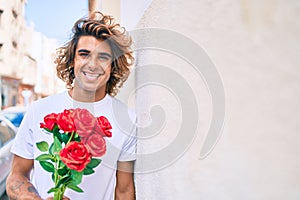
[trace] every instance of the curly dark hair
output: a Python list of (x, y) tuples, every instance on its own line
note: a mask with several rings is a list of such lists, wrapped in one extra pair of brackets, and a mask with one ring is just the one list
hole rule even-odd
[(130, 66), (134, 63), (133, 53), (131, 49), (132, 40), (125, 28), (120, 26), (119, 24), (114, 23), (114, 18), (111, 16), (102, 14), (102, 13), (97, 11), (88, 16), (89, 17), (84, 17), (75, 22), (72, 30), (73, 34), (70, 41), (63, 46), (57, 49), (57, 56), (55, 60), (56, 67), (57, 71), (57, 76), (66, 83), (66, 87), (71, 90), (72, 86), (75, 77), (74, 70), (74, 61), (76, 48), (80, 37), (83, 36), (93, 36), (97, 38), (97, 39), (106, 40), (110, 46), (112, 51), (112, 68), (110, 78), (107, 83), (106, 88), (106, 92), (111, 95), (115, 96), (123, 85), (123, 84), (127, 79), (130, 73)]

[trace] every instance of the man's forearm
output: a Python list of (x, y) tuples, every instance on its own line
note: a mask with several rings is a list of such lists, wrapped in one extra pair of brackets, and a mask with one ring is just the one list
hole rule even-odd
[(135, 187), (133, 175), (133, 161), (128, 161), (120, 162), (119, 160), (118, 165), (118, 169), (116, 174), (117, 180), (117, 182), (115, 190), (115, 200), (135, 200)]
[(135, 200), (136, 198), (135, 199), (135, 195), (134, 191), (129, 192), (129, 191), (127, 192), (117, 192), (115, 193), (116, 197), (115, 195), (115, 200)]
[(12, 175), (12, 174), (8, 176), (8, 177), (6, 185), (6, 191), (9, 198), (9, 199), (14, 200), (24, 200), (28, 199), (37, 200), (41, 200), (41, 198), (38, 193), (34, 186), (31, 184), (27, 178), (21, 175)]
[(126, 189), (124, 188), (121, 190), (117, 188), (116, 187), (115, 194), (115, 200), (133, 200), (137, 199), (135, 197), (135, 190), (134, 185), (132, 185), (126, 188)]

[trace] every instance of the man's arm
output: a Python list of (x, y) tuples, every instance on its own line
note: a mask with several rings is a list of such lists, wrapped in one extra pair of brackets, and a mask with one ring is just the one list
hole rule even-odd
[(119, 160), (118, 165), (118, 167), (116, 176), (117, 180), (116, 183), (115, 196), (115, 200), (134, 200), (135, 198), (135, 189), (133, 175), (133, 161), (120, 162)]
[(29, 179), (30, 173), (33, 167), (33, 162), (35, 162), (31, 159), (27, 159), (14, 155), (12, 166), (10, 174), (7, 179), (6, 186), (6, 191), (8, 196), (11, 200), (22, 199), (36, 199), (41, 200), (41, 199), (38, 193), (34, 187), (30, 182)]

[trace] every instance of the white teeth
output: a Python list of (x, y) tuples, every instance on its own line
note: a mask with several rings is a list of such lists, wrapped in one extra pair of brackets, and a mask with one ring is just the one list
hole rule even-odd
[(93, 74), (84, 72), (82, 73), (86, 76), (95, 78), (100, 76), (100, 74)]

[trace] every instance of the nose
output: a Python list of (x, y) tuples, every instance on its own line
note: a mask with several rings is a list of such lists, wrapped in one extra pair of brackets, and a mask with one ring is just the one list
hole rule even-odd
[(94, 71), (96, 70), (97, 64), (95, 58), (93, 56), (89, 56), (87, 60), (87, 63), (86, 63), (88, 66), (89, 70)]
[(97, 57), (93, 56), (89, 56), (87, 60), (87, 63), (86, 63), (88, 67), (88, 69), (92, 72), (98, 72), (102, 74), (104, 74), (105, 71), (104, 71), (103, 67), (102, 67), (100, 62), (98, 61)]

